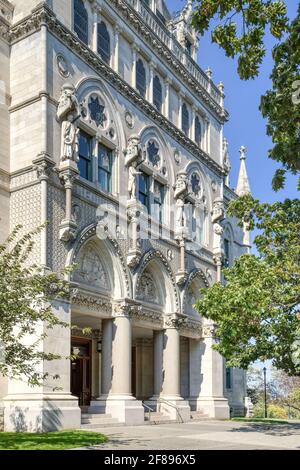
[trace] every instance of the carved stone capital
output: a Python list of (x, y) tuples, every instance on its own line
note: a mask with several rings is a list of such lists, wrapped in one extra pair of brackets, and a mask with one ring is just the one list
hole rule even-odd
[(215, 325), (211, 323), (212, 324), (209, 324), (203, 325), (202, 332), (204, 338), (211, 338), (215, 337)]
[(65, 219), (61, 223), (59, 229), (59, 239), (64, 242), (67, 243), (74, 240), (76, 238), (77, 232), (77, 225), (74, 221)]
[(55, 163), (47, 153), (43, 152), (43, 153), (39, 154), (37, 158), (33, 161), (33, 168), (37, 173), (38, 178), (41, 182), (42, 181), (48, 180), (52, 172), (55, 165)]

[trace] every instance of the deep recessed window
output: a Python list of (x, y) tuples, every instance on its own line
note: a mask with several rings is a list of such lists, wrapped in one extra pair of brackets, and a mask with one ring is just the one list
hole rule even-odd
[(74, 0), (74, 30), (78, 36), (80, 40), (84, 42), (86, 44), (88, 44), (88, 14), (86, 9), (82, 0)]
[(192, 56), (192, 43), (187, 39), (186, 38), (185, 45), (186, 49), (189, 55)]
[(146, 94), (146, 73), (144, 65), (142, 60), (140, 58), (137, 62), (136, 69), (136, 85), (137, 89), (141, 95), (141, 96), (145, 98)]
[(160, 161), (159, 148), (156, 144), (155, 141), (149, 141), (147, 148), (147, 153), (149, 162), (154, 166), (159, 166)]
[(144, 173), (142, 173), (139, 177), (139, 200), (146, 208), (149, 213), (149, 176)]
[(189, 129), (190, 125), (189, 120), (189, 112), (186, 104), (184, 103), (183, 102), (182, 109), (182, 129), (186, 136), (189, 136)]
[(79, 168), (80, 176), (87, 180), (92, 181), (92, 137), (80, 130), (79, 143), (79, 165), (78, 163)]
[(199, 146), (201, 145), (202, 135), (202, 131), (200, 119), (196, 115), (195, 122), (195, 141)]
[(226, 387), (227, 389), (231, 389), (232, 387), (232, 382), (231, 377), (232, 379), (231, 372), (231, 368), (227, 367), (226, 368)]
[(162, 87), (161, 82), (158, 76), (156, 76), (154, 77), (153, 86), (153, 102), (158, 111), (161, 112), (162, 106)]
[(228, 239), (224, 239), (224, 267), (229, 267), (230, 263), (230, 243)]
[(165, 189), (164, 185), (156, 181), (154, 183), (154, 201), (153, 216), (155, 220), (161, 224), (163, 223), (164, 213), (164, 207)]
[(106, 25), (102, 20), (102, 22), (98, 24), (98, 29), (97, 48), (98, 52), (102, 59), (102, 60), (108, 64), (110, 63), (111, 53), (110, 36)]
[(108, 192), (112, 192), (112, 175), (113, 155), (112, 150), (108, 148), (101, 144), (98, 144), (98, 180), (100, 188), (104, 191)]

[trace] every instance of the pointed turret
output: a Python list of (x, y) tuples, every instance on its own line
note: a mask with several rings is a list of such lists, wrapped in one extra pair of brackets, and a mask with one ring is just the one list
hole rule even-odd
[(251, 191), (248, 177), (247, 172), (245, 160), (246, 160), (246, 148), (243, 146), (241, 146), (240, 151), (240, 167), (237, 185), (236, 192), (237, 196), (242, 196), (247, 194), (251, 194)]

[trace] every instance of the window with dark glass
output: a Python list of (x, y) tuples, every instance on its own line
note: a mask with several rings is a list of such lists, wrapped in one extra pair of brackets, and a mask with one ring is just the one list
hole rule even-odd
[(228, 239), (224, 239), (224, 267), (229, 267), (230, 261), (230, 243)]
[(141, 95), (142, 96), (145, 98), (146, 94), (146, 71), (142, 60), (140, 58), (137, 62), (136, 69), (136, 85), (137, 89)]
[(232, 387), (232, 382), (231, 377), (232, 379), (231, 372), (231, 368), (227, 367), (226, 368), (226, 387), (227, 389), (231, 389)]
[(149, 162), (154, 166), (158, 166), (160, 162), (159, 148), (154, 141), (150, 141), (148, 144), (147, 149), (147, 153)]
[(112, 192), (112, 171), (113, 157), (112, 150), (108, 148), (101, 144), (98, 144), (98, 180), (101, 190), (108, 192)]
[(153, 216), (155, 220), (161, 224), (163, 223), (164, 209), (165, 188), (161, 183), (155, 181), (154, 186), (154, 211)]
[(188, 109), (185, 103), (182, 106), (182, 129), (186, 136), (189, 136), (189, 126), (190, 128), (189, 119), (189, 114)]
[(187, 38), (185, 42), (186, 49), (189, 55), (191, 56), (192, 54), (192, 44)]
[(196, 115), (195, 122), (195, 141), (199, 146), (201, 145), (202, 135), (202, 131), (200, 119)]
[(100, 56), (101, 56), (102, 60), (108, 64), (110, 63), (111, 53), (110, 36), (106, 25), (102, 20), (102, 22), (98, 24), (97, 50)]
[(79, 141), (79, 163), (78, 163), (80, 175), (83, 178), (92, 181), (92, 137), (80, 130)]
[(148, 212), (149, 210), (149, 176), (144, 173), (143, 172), (140, 176), (139, 174), (139, 200), (147, 209)]
[(158, 76), (156, 76), (154, 77), (153, 86), (153, 99), (154, 105), (157, 109), (160, 113), (161, 112), (162, 106), (162, 87), (161, 82)]
[(83, 0), (74, 0), (74, 30), (78, 36), (80, 40), (84, 42), (86, 44), (88, 44), (88, 14), (86, 8), (85, 8)]

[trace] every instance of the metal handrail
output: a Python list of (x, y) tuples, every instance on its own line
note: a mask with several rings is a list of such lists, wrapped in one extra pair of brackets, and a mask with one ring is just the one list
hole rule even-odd
[(142, 401), (142, 403), (143, 407), (147, 409), (149, 414), (149, 421), (150, 423), (151, 412), (155, 411), (151, 408), (151, 407), (147, 405)]
[(165, 403), (170, 406), (176, 409), (177, 416), (180, 418), (181, 423), (185, 422), (184, 421), (179, 411), (179, 408), (175, 405), (167, 400), (166, 400), (162, 398), (158, 398), (157, 403)]

